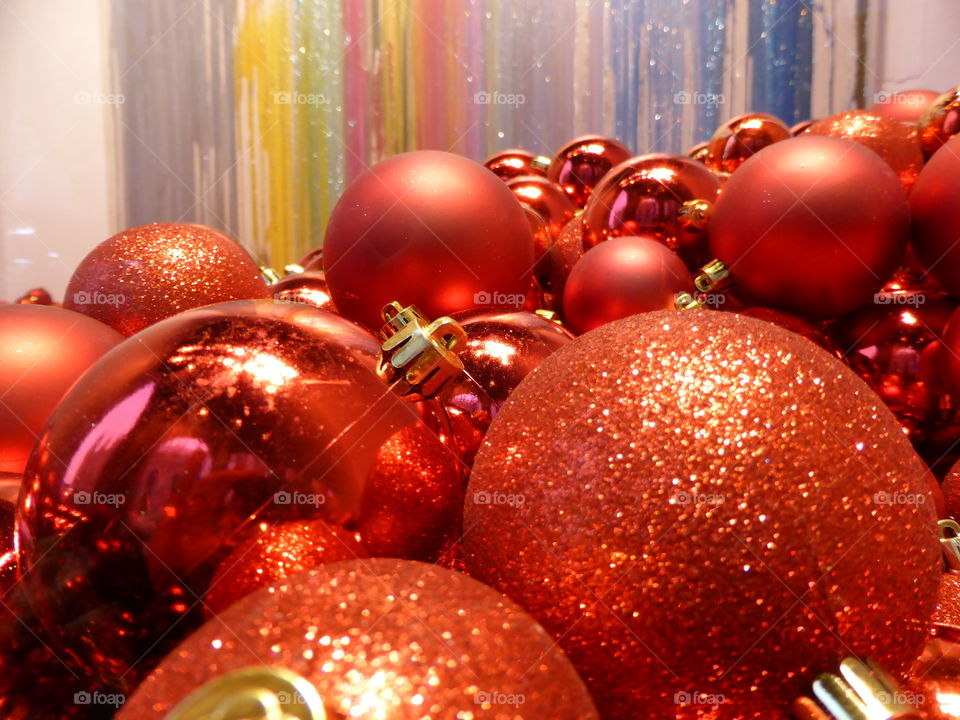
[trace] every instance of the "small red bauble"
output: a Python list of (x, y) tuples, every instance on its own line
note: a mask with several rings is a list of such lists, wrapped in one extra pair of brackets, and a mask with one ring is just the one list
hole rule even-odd
[(918, 260), (951, 295), (960, 298), (960, 232), (960, 183), (956, 182), (960, 174), (960, 139), (954, 138), (926, 164), (919, 176), (910, 197), (910, 204), (912, 223), (912, 248)]
[(911, 125), (916, 125), (926, 111), (941, 94), (937, 91), (921, 89), (916, 89), (890, 93), (881, 93), (876, 102), (869, 110), (872, 113), (890, 118)]
[(705, 164), (712, 170), (719, 173), (731, 173), (743, 164), (745, 160), (760, 150), (776, 142), (791, 138), (791, 130), (778, 118), (764, 113), (749, 113), (732, 119), (720, 126), (714, 133), (709, 143)]
[(321, 246), (309, 252), (300, 260), (299, 264), (303, 271), (323, 271), (323, 250)]
[(269, 287), (269, 292), (274, 299), (281, 302), (298, 303), (329, 311), (336, 311), (323, 271), (313, 270), (287, 275)]
[(936, 98), (926, 109), (920, 119), (918, 124), (920, 141), (924, 152), (928, 159), (932, 156), (946, 143), (960, 132), (960, 86), (950, 90)]
[(560, 149), (551, 162), (546, 176), (565, 191), (579, 209), (585, 207), (595, 186), (612, 168), (630, 158), (632, 153), (624, 146), (615, 140), (600, 136), (588, 135), (577, 138)]
[(709, 141), (705, 141), (697, 144), (687, 151), (686, 155), (691, 159), (704, 163), (709, 152)]
[(548, 254), (557, 237), (576, 212), (576, 207), (565, 192), (544, 177), (527, 175), (515, 177), (507, 181), (507, 186), (521, 204), (533, 212), (542, 221), (531, 225), (533, 234), (538, 277), (545, 277), (548, 271), (549, 261)]
[(160, 320), (183, 311), (211, 304), (235, 300), (268, 298), (268, 291), (258, 266), (237, 242), (221, 232), (204, 226), (180, 223), (158, 223), (126, 230), (104, 241), (88, 254), (76, 269), (66, 289), (63, 306), (102, 321), (124, 335), (130, 335)]
[(878, 155), (850, 141), (807, 134), (774, 144), (747, 160), (726, 184), (710, 221), (709, 243), (712, 254), (727, 265), (736, 284), (736, 295), (747, 303), (777, 307), (813, 320), (845, 315), (867, 301), (889, 279), (905, 250), (910, 215), (906, 197), (895, 173)]
[(430, 318), (473, 309), (510, 306), (510, 299), (527, 295), (534, 262), (533, 240), (525, 213), (505, 184), (478, 163), (456, 154), (433, 151), (417, 151), (394, 156), (374, 166), (354, 180), (346, 189), (333, 210), (326, 231), (323, 251), (325, 274), (338, 311), (351, 320), (376, 330), (383, 324), (381, 309), (391, 301), (414, 306)]
[(574, 266), (584, 254), (584, 229), (582, 216), (577, 216), (568, 222), (561, 232), (550, 251), (549, 262), (549, 276), (547, 282), (547, 289), (554, 295), (558, 304), (562, 301), (562, 297), (567, 279)]
[(484, 166), (505, 181), (515, 177), (535, 175), (545, 177), (551, 160), (542, 156), (536, 156), (532, 153), (521, 149), (508, 149), (493, 154), (484, 161)]
[(54, 305), (53, 299), (49, 292), (42, 288), (33, 288), (15, 301), (19, 304), (44, 305)]
[(121, 335), (106, 325), (78, 313), (56, 307), (29, 305), (0, 305), (0, 429), (0, 475), (8, 474), (19, 478), (44, 423), (69, 388), (96, 361), (124, 339)]
[(656, 310), (673, 309), (678, 295), (685, 292), (693, 293), (694, 288), (690, 274), (682, 260), (674, 253), (657, 240), (644, 237), (617, 237), (588, 250), (570, 273), (563, 295), (563, 312), (564, 322), (574, 334), (581, 334), (599, 326), (634, 314)]

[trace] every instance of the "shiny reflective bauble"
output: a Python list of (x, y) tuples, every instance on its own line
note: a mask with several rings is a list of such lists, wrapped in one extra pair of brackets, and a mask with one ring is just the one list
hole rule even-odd
[(805, 131), (812, 125), (817, 121), (813, 119), (809, 119), (807, 120), (801, 121), (795, 124), (790, 128), (790, 132), (792, 136), (797, 136), (801, 134)]
[(230, 671), (262, 664), (290, 669), (312, 683), (326, 703), (329, 717), (405, 720), (476, 718), (509, 718), (513, 720), (597, 720), (598, 716), (585, 689), (569, 661), (529, 615), (490, 588), (462, 574), (416, 562), (378, 559), (337, 563), (287, 579), (275, 588), (258, 590), (207, 623), (170, 654), (126, 703), (117, 720), (161, 720), (186, 696), (205, 683)]
[(943, 150), (930, 159), (919, 175), (910, 198), (912, 229), (911, 247), (920, 262), (945, 290), (955, 297), (960, 298), (960, 245), (956, 242), (960, 234), (960, 185), (957, 181), (960, 171), (960, 139), (954, 138), (945, 145)]
[(915, 89), (892, 93), (881, 93), (876, 102), (869, 110), (872, 113), (894, 119), (910, 125), (916, 126), (924, 113), (941, 94), (937, 91), (921, 89)]
[(202, 620), (202, 599), (218, 566), (239, 545), (260, 532), (258, 524), (320, 519), (359, 534), (369, 554), (435, 559), (459, 528), (463, 483), (459, 459), (444, 443), (447, 431), (437, 404), (404, 402), (376, 376), (377, 340), (338, 315), (299, 305), (259, 301), (217, 305), (179, 315), (139, 333), (91, 368), (57, 408), (42, 435), (26, 469), (17, 523), (22, 581), (51, 642), (87, 677), (112, 683), (126, 693), (160, 656)]
[(16, 300), (16, 303), (20, 304), (43, 305), (54, 305), (53, 299), (49, 292), (43, 288), (33, 288)]
[(873, 151), (882, 157), (897, 174), (905, 191), (909, 194), (925, 161), (918, 141), (916, 128), (894, 119), (864, 110), (855, 110), (839, 113), (813, 123), (806, 132), (810, 134), (835, 137), (855, 142)]
[(791, 138), (791, 131), (783, 122), (774, 116), (762, 113), (749, 113), (734, 118), (719, 126), (710, 139), (705, 163), (713, 172), (732, 173), (747, 159), (760, 150), (774, 143)]
[(596, 184), (614, 167), (631, 157), (632, 153), (623, 145), (615, 140), (601, 136), (587, 135), (575, 139), (560, 149), (551, 162), (547, 172), (548, 179), (562, 188), (578, 208), (585, 207)]
[(302, 267), (305, 272), (314, 271), (323, 271), (323, 248), (319, 247), (309, 252), (302, 258), (298, 264)]
[(316, 270), (287, 275), (269, 287), (269, 291), (274, 300), (282, 302), (303, 304), (324, 310), (336, 312), (324, 272)]
[(454, 381), (444, 403), (465, 462), (470, 465), (494, 416), (520, 382), (547, 357), (572, 339), (573, 335), (556, 323), (528, 312), (476, 314), (458, 318), (467, 333), (467, 344), (458, 354), (465, 367), (465, 373)]
[(704, 163), (709, 152), (709, 141), (705, 141), (697, 144), (688, 150), (686, 156), (692, 159)]
[(679, 255), (689, 268), (697, 268), (710, 259), (706, 244), (706, 232), (685, 226), (679, 214), (684, 203), (693, 200), (716, 202), (721, 186), (720, 180), (700, 162), (684, 157), (654, 154), (633, 158), (613, 169), (597, 188), (583, 216), (586, 248), (592, 247), (611, 237), (624, 236), (654, 236)]
[(533, 175), (546, 177), (547, 169), (550, 160), (521, 149), (510, 149), (494, 153), (483, 162), (484, 166), (505, 181), (515, 177)]
[[(0, 500), (0, 596), (6, 597), (16, 580), (17, 572), (17, 555), (14, 543), (14, 525), (15, 505), (7, 500)], [(4, 651), (0, 645), (0, 652)]]
[(938, 97), (927, 107), (920, 119), (918, 126), (921, 145), (927, 158), (932, 156), (946, 143), (960, 132), (960, 87), (949, 90)]
[(478, 163), (456, 154), (433, 151), (418, 151), (397, 155), (373, 166), (349, 184), (333, 210), (326, 230), (323, 253), (326, 276), (338, 313), (375, 331), (382, 327), (381, 309), (390, 302), (416, 306), (429, 319), (473, 309), (487, 310), (510, 306), (510, 300), (528, 292), (534, 261), (533, 239), (523, 210), (504, 183)]
[(573, 268), (566, 283), (563, 298), (563, 315), (565, 323), (573, 333), (579, 335), (602, 325), (634, 314), (656, 310), (674, 309), (679, 293), (694, 293), (692, 278), (684, 263), (678, 256), (657, 240), (646, 237), (618, 237), (591, 248)]
[(517, 176), (507, 181), (507, 186), (521, 204), (534, 212), (543, 221), (531, 226), (533, 234), (538, 277), (546, 275), (548, 263), (547, 253), (564, 227), (575, 214), (576, 207), (564, 191), (543, 176)]
[(235, 300), (268, 298), (268, 291), (258, 266), (237, 242), (221, 232), (204, 226), (182, 223), (156, 223), (126, 230), (101, 243), (88, 254), (73, 273), (66, 290), (63, 305), (109, 325), (122, 334), (128, 336), (160, 320), (183, 311), (211, 304)]
[(238, 546), (220, 565), (204, 598), (204, 603), (209, 614), (221, 613), (234, 603), (259, 588), (277, 584), (297, 574), (330, 563), (369, 557), (359, 535), (321, 520), (314, 519), (286, 522), (271, 526), (261, 522), (261, 532), (246, 543)]
[(464, 556), (470, 574), (495, 586), (529, 610), (559, 641), (584, 677), (604, 718), (675, 717), (675, 694), (697, 692), (726, 698), (710, 712), (715, 720), (779, 717), (818, 674), (849, 654), (870, 655), (897, 673), (917, 656), (936, 597), (941, 562), (931, 506), (876, 502), (877, 493), (925, 494), (928, 472), (895, 420), (869, 388), (840, 362), (805, 339), (769, 323), (717, 311), (671, 311), (636, 315), (582, 335), (549, 357), (515, 391), (492, 424), (471, 473), (466, 497), (500, 498), (500, 503), (464, 505)]
[(786, 310), (811, 320), (841, 316), (868, 302), (893, 272), (904, 253), (909, 227), (909, 211), (905, 194), (895, 173), (878, 155), (850, 141), (807, 134), (774, 144), (747, 160), (725, 185), (710, 222), (709, 243), (712, 255), (724, 262), (731, 272), (737, 295), (743, 302)]
[(20, 476), (45, 421), (74, 382), (95, 362), (124, 339), (119, 333), (104, 324), (72, 311), (50, 306), (13, 304), (0, 306), (0, 474)]
[(960, 720), (960, 644), (947, 639), (934, 637), (928, 641), (922, 653), (907, 674), (908, 699), (916, 699), (924, 715), (927, 720)]

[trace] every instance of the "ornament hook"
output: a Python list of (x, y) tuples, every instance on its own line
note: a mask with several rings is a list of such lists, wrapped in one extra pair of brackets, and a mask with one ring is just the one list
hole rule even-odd
[(922, 720), (922, 716), (918, 709), (908, 702), (908, 696), (900, 687), (896, 680), (876, 661), (868, 658), (865, 662), (849, 656), (840, 663), (839, 674), (823, 673), (817, 676), (812, 685), (812, 694), (816, 700), (809, 697), (802, 697), (793, 702), (792, 715), (799, 720)]

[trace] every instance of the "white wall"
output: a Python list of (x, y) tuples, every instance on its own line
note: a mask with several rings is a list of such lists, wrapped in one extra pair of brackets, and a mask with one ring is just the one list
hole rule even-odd
[(877, 74), (882, 80), (882, 89), (890, 91), (923, 88), (943, 91), (960, 84), (960, 3), (955, 0), (884, 0), (880, 4), (885, 16), (878, 45)]

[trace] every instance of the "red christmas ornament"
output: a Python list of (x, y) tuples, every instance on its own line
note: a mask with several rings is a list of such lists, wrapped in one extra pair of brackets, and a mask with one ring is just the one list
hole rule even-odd
[(586, 206), (594, 187), (611, 169), (630, 158), (632, 154), (627, 148), (615, 140), (595, 135), (586, 135), (575, 139), (561, 148), (551, 162), (547, 172), (548, 179), (559, 186), (569, 195), (576, 206), (582, 209)]
[(898, 176), (905, 191), (909, 194), (924, 163), (924, 158), (918, 141), (916, 128), (894, 119), (863, 110), (855, 110), (836, 114), (812, 124), (806, 132), (810, 134), (834, 137), (855, 142), (875, 152), (886, 161)]
[(258, 533), (258, 523), (322, 520), (360, 534), (368, 553), (435, 559), (459, 529), (463, 478), (458, 457), (444, 444), (449, 432), (438, 404), (405, 402), (376, 376), (378, 342), (363, 330), (337, 315), (298, 305), (262, 301), (223, 304), (178, 315), (129, 339), (85, 374), (52, 415), (27, 466), (17, 529), (24, 586), (50, 638), (71, 657), (86, 678), (102, 678), (124, 692), (148, 671), (152, 663), (203, 619), (201, 602), (215, 571), (232, 551)]
[(571, 334), (555, 322), (527, 312), (498, 314), (482, 314), (463, 317), (460, 321), (467, 333), (467, 344), (458, 354), (466, 372), (455, 381), (446, 395), (445, 407), (453, 425), (456, 437), (466, 464), (471, 465), (490, 422), (519, 383), (546, 358), (573, 338)]
[(160, 320), (183, 311), (211, 304), (242, 299), (260, 299), (268, 297), (267, 287), (256, 264), (238, 243), (223, 233), (204, 226), (180, 223), (156, 223), (126, 230), (101, 243), (84, 258), (69, 281), (63, 303), (64, 307), (84, 314), (101, 321), (128, 336)]
[(915, 662), (907, 674), (908, 699), (920, 708), (926, 720), (960, 720), (960, 644), (945, 639), (931, 638), (927, 643), (922, 654)]
[(709, 259), (706, 247), (706, 235), (702, 224), (689, 222), (684, 216), (685, 208), (693, 201), (716, 202), (721, 186), (720, 180), (701, 163), (688, 158), (659, 154), (634, 158), (614, 168), (597, 188), (583, 215), (585, 247), (590, 248), (611, 237), (624, 236), (654, 236), (679, 255), (689, 268), (698, 268)]
[(0, 475), (9, 475), (17, 486), (27, 460), (44, 423), (69, 388), (92, 364), (123, 340), (122, 336), (104, 324), (69, 310), (39, 305), (2, 305), (0, 309), (0, 441)]
[[(297, 674), (313, 686), (330, 717), (356, 717), (419, 720), (426, 718), (508, 717), (512, 720), (598, 720), (592, 701), (570, 663), (533, 619), (507, 598), (460, 573), (409, 561), (379, 559), (332, 564), (291, 578), (275, 589), (259, 589), (201, 628), (164, 661), (128, 701), (117, 720), (162, 720), (181, 701), (206, 683), (229, 672), (249, 667), (282, 668)], [(247, 697), (258, 686), (235, 684), (219, 697), (222, 709), (231, 706), (231, 697)], [(260, 686), (261, 694), (285, 702), (276, 687)], [(209, 697), (213, 687), (200, 690)]]
[(19, 304), (44, 305), (47, 306), (55, 304), (49, 292), (42, 288), (33, 288), (15, 301)]
[(946, 511), (946, 516), (956, 520), (960, 520), (960, 460), (951, 466), (943, 480), (941, 487), (945, 499)]
[(812, 125), (817, 121), (813, 119), (809, 119), (807, 120), (801, 121), (795, 124), (790, 128), (790, 132), (791, 136), (798, 136), (804, 132)]
[(705, 141), (697, 144), (687, 151), (686, 155), (691, 159), (704, 163), (709, 152), (709, 141)]
[(960, 133), (960, 87), (956, 87), (937, 97), (925, 110), (918, 123), (920, 141), (925, 154), (928, 159), (953, 137)]
[(749, 306), (732, 309), (734, 312), (777, 325), (803, 337), (816, 344), (828, 352), (838, 357), (842, 357), (844, 353), (821, 329), (812, 323), (798, 316), (775, 309), (755, 306)]
[(747, 159), (760, 150), (774, 143), (791, 138), (791, 131), (782, 121), (775, 117), (764, 113), (749, 113), (734, 118), (721, 125), (714, 133), (710, 141), (705, 163), (712, 171), (720, 173), (732, 173)]
[(309, 252), (302, 258), (298, 264), (302, 267), (304, 272), (315, 271), (323, 271), (323, 248), (319, 247)]
[[(6, 500), (0, 500), (0, 594), (5, 598), (16, 581), (17, 569), (17, 560), (14, 539), (14, 526), (15, 504)], [(0, 645), (0, 652), (4, 651)]]
[(532, 153), (521, 149), (510, 149), (494, 153), (483, 162), (484, 166), (505, 181), (522, 176), (537, 176), (546, 177), (548, 168), (550, 164), (550, 159), (542, 156), (536, 156)]
[(807, 135), (774, 144), (747, 161), (727, 182), (710, 221), (709, 245), (713, 254), (727, 265), (735, 281), (737, 296), (747, 303), (777, 307), (813, 320), (841, 316), (866, 303), (891, 275), (904, 252), (909, 222), (909, 209), (901, 185), (890, 167), (877, 155), (856, 144), (835, 138)]
[(269, 287), (269, 292), (275, 300), (283, 302), (305, 304), (319, 309), (336, 312), (323, 271), (314, 270), (291, 274), (284, 277)]
[(380, 312), (386, 303), (398, 300), (403, 306), (414, 305), (430, 318), (473, 309), (519, 307), (529, 288), (534, 258), (532, 238), (524, 212), (504, 183), (477, 163), (455, 154), (432, 151), (420, 151), (397, 155), (374, 166), (351, 183), (334, 208), (325, 234), (324, 261), (326, 276), (337, 310), (350, 319), (377, 330), (383, 323)]
[(891, 118), (913, 126), (917, 124), (927, 109), (941, 95), (937, 91), (921, 89), (917, 89), (891, 93), (881, 93), (876, 102), (869, 110), (871, 113)]
[(689, 271), (680, 258), (657, 240), (645, 237), (618, 237), (591, 248), (573, 268), (566, 283), (563, 299), (563, 314), (565, 323), (574, 334), (581, 334), (612, 321), (639, 313), (674, 308), (679, 293), (694, 293), (694, 287)]
[(954, 139), (948, 142), (942, 153), (937, 153), (921, 171), (910, 197), (911, 216), (913, 225), (912, 246), (918, 260), (951, 295), (960, 298), (960, 246), (957, 242), (960, 237), (960, 187), (956, 181), (960, 168), (960, 140)]
[(922, 645), (941, 573), (931, 506), (896, 501), (925, 494), (927, 471), (890, 413), (858, 377), (812, 343), (772, 324), (731, 313), (672, 311), (633, 316), (586, 333), (552, 355), (516, 389), (489, 429), (470, 476), (464, 518), (464, 558), (471, 574), (497, 587), (530, 611), (559, 641), (584, 677), (604, 718), (675, 717), (678, 693), (706, 694), (719, 699), (709, 712), (715, 720), (780, 717), (816, 674), (850, 654), (868, 654), (896, 673), (910, 663)]
[(534, 176), (519, 176), (507, 181), (507, 186), (522, 205), (535, 213), (537, 221), (531, 227), (533, 234), (538, 277), (545, 277), (548, 271), (548, 252), (564, 227), (575, 214), (576, 208), (564, 191), (544, 177)]
[(557, 299), (557, 304), (561, 302), (567, 279), (574, 266), (584, 254), (584, 229), (582, 215), (574, 218), (564, 227), (550, 251), (549, 260), (549, 276), (547, 284), (548, 289)]
[(945, 389), (954, 397), (960, 397), (960, 358), (958, 354), (960, 350), (960, 312), (954, 312), (942, 332), (942, 349), (933, 357), (938, 364), (939, 376)]

